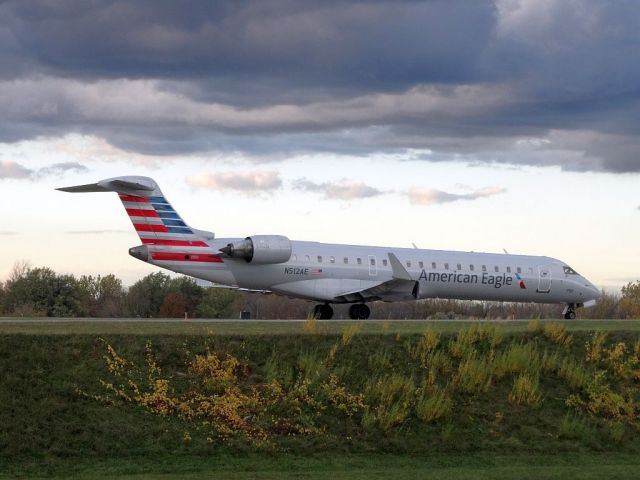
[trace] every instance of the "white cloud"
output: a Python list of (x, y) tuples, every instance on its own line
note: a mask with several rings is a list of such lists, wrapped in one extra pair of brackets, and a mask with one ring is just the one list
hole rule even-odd
[(451, 193), (435, 189), (417, 187), (413, 187), (409, 189), (407, 194), (412, 205), (430, 205), (454, 202), (464, 200), (475, 200), (480, 198), (484, 198), (506, 192), (506, 189), (494, 186), (490, 186), (467, 193), (461, 194)]
[(2, 160), (0, 163), (0, 179), (10, 178), (17, 179), (29, 179), (33, 175), (34, 171), (23, 166), (15, 162), (11, 161)]
[(5, 179), (9, 178), (31, 180), (49, 176), (60, 176), (69, 171), (77, 173), (84, 173), (90, 169), (76, 162), (70, 162), (56, 163), (36, 170), (25, 167), (18, 163), (11, 161), (0, 161), (0, 179)]
[(345, 179), (335, 182), (330, 182), (316, 183), (304, 178), (296, 180), (293, 184), (293, 187), (298, 190), (321, 193), (328, 199), (351, 200), (378, 196), (390, 192), (386, 192), (361, 182), (353, 182)]
[(213, 172), (196, 174), (187, 178), (187, 184), (195, 188), (201, 188), (219, 191), (232, 190), (253, 193), (269, 192), (278, 189), (282, 186), (282, 181), (277, 172), (271, 171), (258, 171), (236, 172)]

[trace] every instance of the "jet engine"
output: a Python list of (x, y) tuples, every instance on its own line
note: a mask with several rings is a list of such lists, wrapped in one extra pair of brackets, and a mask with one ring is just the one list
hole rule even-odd
[(274, 264), (286, 262), (290, 259), (292, 250), (291, 243), (287, 237), (278, 235), (255, 235), (238, 242), (228, 244), (219, 251), (233, 258), (244, 259), (247, 263), (258, 264)]

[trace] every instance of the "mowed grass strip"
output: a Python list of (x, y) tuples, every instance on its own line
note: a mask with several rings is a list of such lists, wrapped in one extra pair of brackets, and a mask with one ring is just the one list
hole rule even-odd
[[(90, 334), (97, 335), (117, 334), (136, 335), (206, 335), (210, 334), (227, 335), (283, 335), (309, 333), (305, 328), (305, 320), (268, 320), (264, 321), (246, 320), (203, 320), (107, 319), (75, 319), (55, 318), (44, 320), (40, 318), (1, 318), (0, 323), (0, 334), (31, 334), (42, 335)], [(362, 322), (336, 320), (338, 321), (316, 321), (322, 333), (333, 334), (341, 334), (345, 329), (360, 323), (359, 334), (378, 334), (382, 333), (397, 334), (418, 334), (429, 328), (442, 333), (455, 333), (462, 329), (478, 323), (490, 323), (503, 333), (527, 332), (527, 321), (500, 321), (486, 322), (479, 320), (460, 321), (396, 320), (369, 320)], [(568, 331), (590, 331), (595, 330), (640, 332), (640, 320), (576, 320), (557, 323), (564, 324)], [(542, 320), (541, 325), (556, 322)]]
[(369, 454), (365, 455), (318, 455), (306, 457), (284, 454), (269, 457), (252, 455), (236, 457), (224, 456), (204, 458), (169, 457), (154, 459), (123, 459), (106, 462), (77, 462), (73, 468), (64, 473), (39, 478), (66, 478), (71, 475), (75, 478), (85, 480), (111, 478), (121, 480), (163, 480), (177, 478), (188, 480), (211, 479), (232, 480), (249, 478), (262, 480), (301, 479), (333, 480), (337, 478), (351, 480), (382, 479), (396, 478), (410, 479), (475, 480), (479, 478), (492, 480), (521, 479), (529, 480), (578, 478), (587, 480), (618, 479), (636, 479), (640, 461), (636, 455), (614, 454), (509, 455), (487, 456), (444, 455), (429, 457)]

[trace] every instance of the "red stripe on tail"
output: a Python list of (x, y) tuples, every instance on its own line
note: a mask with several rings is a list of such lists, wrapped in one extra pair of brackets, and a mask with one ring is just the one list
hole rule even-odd
[(134, 228), (139, 232), (161, 232), (165, 233), (169, 231), (168, 230), (167, 227), (163, 225), (147, 224), (138, 224), (134, 223)]
[(150, 244), (172, 246), (182, 246), (205, 247), (209, 246), (205, 242), (199, 241), (174, 240), (163, 239), (146, 238), (142, 239), (143, 244)]
[(119, 194), (119, 198), (124, 202), (131, 202), (146, 203), (150, 203), (150, 202), (149, 198), (138, 196), (122, 194)]
[(218, 263), (223, 263), (222, 259), (219, 255), (211, 254), (176, 253), (170, 252), (152, 252), (151, 256), (153, 260), (180, 261), (195, 262)]
[(129, 215), (129, 216), (144, 217), (159, 217), (159, 215), (155, 210), (133, 209), (127, 208), (126, 210)]

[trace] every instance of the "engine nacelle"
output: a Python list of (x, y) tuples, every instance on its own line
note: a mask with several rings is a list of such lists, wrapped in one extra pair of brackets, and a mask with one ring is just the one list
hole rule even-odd
[(278, 235), (254, 235), (256, 236), (247, 237), (242, 241), (234, 243), (230, 243), (219, 250), (232, 258), (238, 258), (245, 259), (248, 263), (257, 264), (273, 264), (286, 262), (290, 259), (292, 250), (291, 243), (287, 237)]

